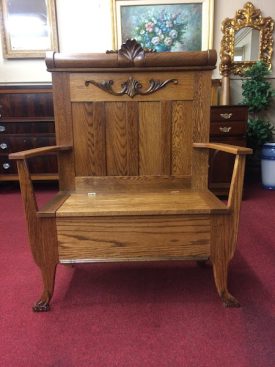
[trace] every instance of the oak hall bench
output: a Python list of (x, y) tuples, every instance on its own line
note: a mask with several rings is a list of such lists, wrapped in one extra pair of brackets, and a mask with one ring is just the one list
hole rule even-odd
[[(33, 311), (47, 311), (53, 294), (56, 264), (103, 262), (180, 260), (212, 261), (216, 289), (225, 306), (237, 307), (240, 303), (229, 293), (227, 285), (228, 265), (235, 252), (244, 173), (245, 155), (251, 153), (250, 149), (209, 142), (211, 74), (216, 64), (216, 54), (215, 50), (195, 52), (156, 53), (144, 50), (135, 40), (129, 40), (117, 51), (104, 54), (73, 54), (51, 53), (47, 55), (46, 62), (48, 69), (52, 74), (57, 145), (10, 154), (10, 159), (17, 159), (22, 195), (25, 206), (31, 250), (35, 261), (41, 270), (44, 287), (41, 297), (33, 307)], [(58, 152), (60, 192), (46, 205), (38, 209), (28, 167), (28, 157)], [(208, 149), (222, 150), (236, 156), (228, 203), (223, 203), (208, 190)]]

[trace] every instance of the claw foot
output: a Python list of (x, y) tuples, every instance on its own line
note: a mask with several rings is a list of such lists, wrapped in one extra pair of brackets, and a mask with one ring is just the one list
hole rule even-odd
[(47, 301), (39, 300), (32, 308), (34, 312), (46, 312), (50, 310), (50, 306), (48, 302)]
[(228, 308), (239, 308), (241, 306), (238, 300), (229, 293), (223, 293), (221, 296), (222, 301), (224, 306)]

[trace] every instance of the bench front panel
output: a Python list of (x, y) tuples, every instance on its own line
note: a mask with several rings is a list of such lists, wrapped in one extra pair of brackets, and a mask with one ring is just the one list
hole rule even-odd
[(210, 222), (209, 215), (179, 216), (144, 216), (122, 217), (93, 217), (79, 218), (75, 217), (65, 218), (57, 218), (57, 227), (59, 260), (65, 262), (70, 260), (91, 261), (140, 260), (153, 259), (160, 260), (186, 258), (204, 258), (210, 256)]

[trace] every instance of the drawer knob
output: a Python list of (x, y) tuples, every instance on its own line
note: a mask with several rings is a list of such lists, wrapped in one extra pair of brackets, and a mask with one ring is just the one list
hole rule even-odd
[(10, 164), (6, 162), (7, 163), (3, 163), (3, 165), (2, 165), (5, 170), (9, 169), (10, 168)]
[(8, 145), (5, 143), (1, 143), (0, 146), (1, 149), (3, 150), (7, 149)]
[(232, 128), (231, 126), (227, 127), (220, 127), (219, 129), (220, 131), (225, 133), (229, 133)]
[(5, 126), (1, 125), (0, 126), (0, 132), (4, 132), (6, 130)]
[(232, 113), (223, 113), (219, 115), (221, 116), (221, 117), (225, 119), (230, 119), (232, 117)]

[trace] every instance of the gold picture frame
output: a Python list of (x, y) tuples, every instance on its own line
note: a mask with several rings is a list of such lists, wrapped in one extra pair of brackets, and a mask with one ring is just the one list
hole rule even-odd
[(8, 59), (23, 58), (44, 58), (47, 50), (59, 51), (56, 15), (56, 7), (55, 0), (36, 0), (32, 2), (25, 0), (0, 0), (0, 15), (3, 50), (3, 56)]
[[(263, 17), (261, 10), (256, 8), (251, 2), (247, 2), (242, 9), (237, 10), (234, 18), (226, 18), (222, 23), (222, 30), (223, 36), (221, 42), (220, 57), (221, 61), (220, 66), (220, 71), (222, 75), (228, 75), (231, 73), (235, 75), (243, 75), (246, 70), (252, 66), (255, 62), (260, 60), (266, 63), (266, 64), (270, 70), (272, 65), (273, 39), (274, 20), (270, 17)], [(236, 60), (236, 44), (237, 34), (241, 31), (245, 31), (250, 30), (258, 32), (259, 36), (257, 41), (258, 55), (252, 60), (242, 60), (240, 61)]]
[(126, 40), (134, 38), (140, 43), (143, 48), (153, 49), (157, 51), (197, 51), (211, 49), (213, 46), (213, 30), (214, 0), (174, 0), (169, 2), (166, 0), (112, 0), (114, 31), (114, 48), (118, 49)]

